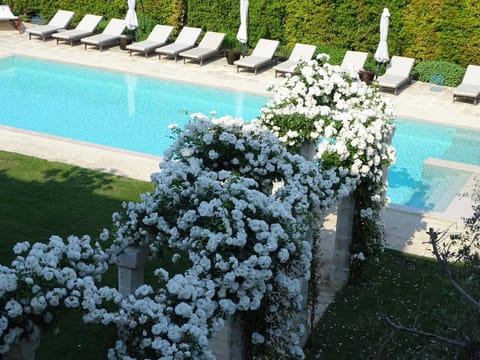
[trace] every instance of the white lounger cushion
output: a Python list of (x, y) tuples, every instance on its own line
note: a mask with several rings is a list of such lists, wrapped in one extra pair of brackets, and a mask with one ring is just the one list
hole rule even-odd
[(123, 32), (126, 28), (125, 21), (121, 19), (112, 18), (107, 25), (107, 26), (102, 33), (84, 38), (81, 39), (81, 42), (85, 44), (85, 49), (87, 48), (87, 44), (99, 46), (100, 50), (102, 50), (104, 46), (115, 43), (119, 42)]
[(390, 62), (384, 75), (383, 75), (378, 78), (378, 83), (380, 87), (386, 88), (393, 89), (395, 94), (397, 93), (398, 89), (409, 81), (412, 69), (416, 59), (410, 58), (397, 56), (393, 56)]
[(159, 55), (159, 59), (163, 55), (175, 56), (175, 62), (177, 59), (177, 55), (181, 52), (193, 48), (201, 33), (201, 28), (183, 27), (175, 41), (171, 44), (163, 46), (155, 50)]
[(348, 50), (345, 54), (343, 59), (342, 61), (341, 68), (346, 69), (350, 69), (355, 72), (357, 72), (363, 68), (368, 56), (368, 52), (364, 52), (354, 51)]
[(217, 54), (222, 45), (223, 41), (225, 37), (225, 33), (213, 32), (207, 32), (202, 39), (198, 46), (198, 47), (190, 49), (179, 54), (182, 57), (197, 60), (202, 64), (203, 60), (216, 54)]
[(260, 39), (254, 49), (251, 55), (239, 60), (235, 61), (234, 64), (237, 65), (237, 73), (240, 67), (243, 67), (253, 69), (256, 74), (258, 68), (259, 69), (269, 63), (272, 59), (277, 48), (280, 42), (276, 40)]
[(19, 18), (13, 14), (10, 9), (9, 5), (0, 5), (0, 21), (5, 21), (16, 20)]
[(51, 36), (57, 39), (57, 45), (59, 42), (59, 40), (64, 40), (70, 42), (71, 45), (73, 42), (79, 40), (83, 37), (90, 35), (93, 33), (100, 22), (103, 16), (88, 14), (86, 14), (78, 24), (75, 29), (64, 31), (56, 33)]
[(172, 32), (174, 27), (169, 25), (156, 25), (146, 40), (139, 42), (133, 43), (127, 46), (126, 49), (130, 50), (130, 55), (133, 52), (141, 52), (145, 53), (145, 57), (147, 57), (149, 53), (162, 46), (166, 44)]
[(301, 60), (305, 61), (310, 60), (313, 56), (316, 50), (316, 46), (312, 45), (297, 43), (294, 47), (292, 51), (288, 60), (281, 63), (273, 67), (275, 71), (275, 76), (277, 76), (277, 73), (293, 73), (296, 67)]
[(480, 66), (476, 65), (468, 65), (464, 76), (462, 82), (458, 87), (453, 90), (453, 100), (455, 101), (457, 97), (471, 98), (474, 100), (474, 104), (476, 104), (480, 95)]

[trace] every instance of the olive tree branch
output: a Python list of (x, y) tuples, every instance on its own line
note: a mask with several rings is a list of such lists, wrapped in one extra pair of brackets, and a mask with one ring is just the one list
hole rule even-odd
[(438, 244), (442, 238), (444, 238), (446, 231), (442, 232), (439, 237), (439, 233), (430, 228), (427, 233), (430, 237), (430, 242), (433, 248), (433, 252), (437, 260), (441, 265), (445, 273), (446, 273), (451, 284), (473, 307), (480, 311), (480, 303), (475, 299), (455, 280), (450, 268), (447, 256), (445, 253), (440, 253), (438, 246)]
[(452, 346), (461, 348), (465, 348), (468, 343), (467, 341), (457, 340), (444, 337), (439, 335), (414, 328), (404, 326), (396, 323), (392, 320), (385, 314), (380, 314), (387, 322), (391, 327), (398, 331), (402, 331), (429, 338), (446, 344)]

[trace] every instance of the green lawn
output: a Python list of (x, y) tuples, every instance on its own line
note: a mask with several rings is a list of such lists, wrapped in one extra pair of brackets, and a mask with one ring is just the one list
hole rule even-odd
[[(14, 244), (21, 241), (45, 241), (53, 234), (65, 237), (71, 234), (96, 236), (105, 228), (111, 228), (111, 216), (113, 212), (120, 210), (122, 201), (138, 201), (140, 193), (154, 190), (151, 183), (129, 179), (58, 163), (54, 163), (8, 152), (0, 152), (0, 224), (2, 224), (0, 235), (0, 264), (8, 265), (14, 257), (11, 249)], [(37, 354), (37, 360), (68, 359), (105, 359), (107, 350), (114, 338), (115, 330), (106, 331), (105, 327), (83, 325), (79, 314), (71, 313), (59, 325), (61, 333), (57, 336), (48, 333), (42, 334), (42, 342)], [(115, 286), (116, 276), (116, 269), (112, 268), (107, 275), (105, 281), (111, 286)]]
[[(420, 339), (411, 335), (396, 335), (379, 317), (379, 313), (385, 313), (407, 326), (417, 326), (425, 330), (438, 331), (445, 335), (455, 336), (455, 330), (441, 319), (449, 310), (461, 308), (462, 304), (443, 277), (439, 275), (437, 264), (431, 260), (409, 256), (393, 251), (387, 251), (380, 265), (368, 267), (360, 277), (358, 283), (347, 287), (337, 295), (335, 302), (329, 307), (314, 332), (307, 350), (307, 359), (334, 359), (428, 359), (437, 358), (454, 359), (458, 354), (452, 352), (428, 353), (435, 347), (431, 341)], [(95, 236), (105, 227), (110, 227), (112, 213), (120, 209), (123, 201), (138, 200), (140, 193), (153, 190), (152, 184), (29, 157), (0, 151), (0, 223), (2, 227), (0, 234), (0, 263), (8, 265), (13, 258), (11, 248), (16, 242), (28, 240), (32, 242), (46, 240), (54, 233), (61, 236), (89, 234)], [(42, 334), (42, 342), (37, 354), (37, 360), (66, 359), (84, 360), (105, 359), (108, 347), (112, 345), (116, 331), (100, 326), (89, 326), (83, 325), (79, 314), (71, 313), (59, 324), (60, 335)], [(111, 286), (115, 286), (116, 272), (112, 267), (104, 281)]]
[(464, 313), (469, 308), (460, 298), (440, 271), (440, 267), (434, 260), (405, 254), (387, 249), (382, 260), (377, 266), (368, 266), (355, 284), (348, 285), (338, 294), (321, 319), (311, 337), (308, 350), (308, 359), (439, 359), (463, 359), (463, 353), (440, 345), (430, 340), (410, 334), (394, 332), (380, 314), (385, 314), (397, 322), (409, 327), (413, 327), (453, 338), (460, 337), (460, 332), (453, 325), (458, 313)]

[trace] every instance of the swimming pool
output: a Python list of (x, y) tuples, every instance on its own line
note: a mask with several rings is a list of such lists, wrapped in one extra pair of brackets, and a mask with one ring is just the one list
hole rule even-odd
[(167, 126), (172, 123), (182, 125), (189, 121), (189, 114), (197, 112), (208, 114), (212, 111), (216, 111), (218, 116), (229, 115), (246, 119), (252, 119), (260, 114), (260, 108), (267, 102), (269, 98), (244, 93), (192, 85), (179, 82), (160, 80), (128, 74), (104, 71), (91, 68), (15, 56), (0, 59), (0, 108), (2, 112), (0, 124), (33, 131), (154, 155), (163, 155), (163, 151), (171, 144), (170, 133)]
[[(231, 115), (251, 119), (259, 115), (260, 108), (268, 101), (266, 97), (149, 78), (21, 57), (0, 58), (0, 106), (2, 113), (0, 124), (43, 133), (160, 156), (171, 143), (170, 132), (166, 127), (171, 123), (184, 124), (190, 119), (186, 113), (217, 111), (218, 116)], [(424, 165), (425, 160), (430, 157), (480, 166), (480, 132), (402, 119), (396, 119), (397, 125), (393, 143), (397, 151), (397, 162), (390, 168), (388, 195), (393, 203), (428, 210), (443, 211), (466, 182), (470, 174), (441, 168)]]
[(471, 173), (428, 165), (424, 162), (429, 158), (433, 158), (480, 166), (480, 132), (467, 129), (438, 125), (425, 122), (402, 119), (397, 119), (393, 144), (397, 152), (397, 161), (389, 170), (389, 185), (387, 194), (393, 203), (404, 205), (426, 210), (444, 211), (452, 200), (460, 191), (471, 175)]

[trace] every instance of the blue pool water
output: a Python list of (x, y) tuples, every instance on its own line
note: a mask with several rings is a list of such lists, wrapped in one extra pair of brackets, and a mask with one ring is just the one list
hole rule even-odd
[(396, 130), (393, 140), (393, 144), (397, 152), (397, 161), (389, 170), (389, 187), (387, 193), (393, 203), (429, 210), (441, 211), (445, 210), (449, 203), (459, 192), (471, 174), (453, 170), (423, 165), (428, 157), (480, 166), (480, 132), (467, 129), (436, 125), (430, 123), (401, 119), (397, 119), (396, 124)]
[(170, 132), (167, 125), (174, 123), (181, 125), (189, 121), (189, 114), (200, 112), (207, 114), (215, 110), (218, 116), (229, 115), (246, 119), (252, 119), (260, 114), (260, 108), (267, 102), (269, 98), (237, 92), (191, 85), (179, 82), (165, 81), (128, 74), (103, 71), (85, 67), (18, 57), (0, 58), (0, 94), (1, 124), (23, 129), (160, 156), (171, 143)]
[[(259, 115), (261, 108), (269, 98), (235, 92), (105, 71), (65, 64), (15, 57), (0, 59), (0, 101), (1, 117), (0, 124), (43, 133), (160, 156), (171, 143), (170, 132), (167, 127), (170, 123), (184, 124), (190, 119), (186, 113), (217, 111), (217, 116), (228, 115), (237, 116), (249, 120)], [(429, 210), (442, 211), (460, 190), (470, 174), (424, 165), (424, 161), (429, 157), (471, 164), (480, 166), (480, 132), (402, 119), (398, 119), (393, 144), (397, 151), (397, 161), (390, 170), (388, 195), (393, 203)]]

